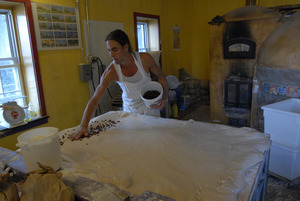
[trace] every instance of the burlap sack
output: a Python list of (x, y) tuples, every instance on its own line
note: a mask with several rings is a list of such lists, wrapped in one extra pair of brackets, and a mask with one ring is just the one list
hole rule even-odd
[(68, 187), (62, 182), (61, 177), (61, 173), (57, 173), (50, 167), (44, 166), (40, 164), (39, 165), (43, 170), (37, 170), (30, 172), (22, 188), (21, 201), (74, 201), (75, 198), (72, 189)]
[(4, 172), (0, 174), (0, 201), (19, 201), (18, 189), (17, 188), (16, 184), (13, 182), (11, 177), (9, 173), (8, 172)]

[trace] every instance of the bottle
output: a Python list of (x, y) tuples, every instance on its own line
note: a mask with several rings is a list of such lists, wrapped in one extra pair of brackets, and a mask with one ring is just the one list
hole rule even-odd
[(176, 103), (174, 103), (172, 107), (172, 111), (173, 115), (174, 118), (178, 118), (178, 108)]
[(168, 116), (169, 118), (172, 117), (172, 108), (170, 102), (168, 105)]
[(29, 114), (31, 119), (36, 119), (38, 116), (38, 111), (35, 105), (31, 102), (30, 102), (28, 106), (28, 108)]
[(30, 111), (29, 110), (29, 106), (28, 106), (24, 109), (25, 113), (25, 120), (23, 121), (30, 121), (31, 119)]

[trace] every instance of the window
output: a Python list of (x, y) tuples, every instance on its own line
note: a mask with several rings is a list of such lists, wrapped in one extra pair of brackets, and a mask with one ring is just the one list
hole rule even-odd
[[(160, 36), (160, 17), (156, 15), (145, 14), (143, 13), (138, 13), (134, 12), (134, 26), (136, 27), (135, 32), (135, 34), (136, 50), (140, 52), (149, 52), (149, 53), (154, 59), (157, 64), (157, 65), (161, 67)], [(151, 76), (152, 80), (157, 80), (157, 77), (155, 76), (151, 73)]]
[(138, 20), (137, 25), (137, 30), (138, 46), (138, 51), (141, 52), (149, 52), (148, 37), (148, 33), (147, 22), (139, 22)]
[(160, 33), (159, 29), (160, 17), (156, 15), (152, 15), (134, 12), (134, 24), (136, 28), (135, 30), (135, 34), (136, 50), (140, 52), (151, 52), (160, 51)]
[(10, 10), (0, 9), (0, 99), (2, 103), (9, 101), (15, 100), (20, 106), (24, 106), (23, 95), (23, 87), (21, 86), (22, 80), (20, 70), (20, 64), (17, 49), (15, 33), (12, 15)]
[(31, 102), (36, 108), (39, 115), (37, 119), (26, 119), (29, 121), (26, 124), (14, 125), (10, 127), (3, 118), (2, 111), (0, 108), (0, 129), (3, 134), (0, 138), (18, 132), (49, 122), (48, 120), (40, 71), (37, 46), (36, 41), (31, 4), (31, 0), (2, 0), (0, 3), (0, 105), (9, 101), (15, 101), (25, 109)]

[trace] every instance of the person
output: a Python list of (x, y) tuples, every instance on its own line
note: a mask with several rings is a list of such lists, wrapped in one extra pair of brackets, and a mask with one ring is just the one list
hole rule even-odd
[[(165, 76), (163, 72), (149, 53), (143, 53), (133, 52), (129, 39), (126, 33), (121, 30), (114, 30), (108, 34), (105, 40), (109, 54), (113, 60), (109, 66), (106, 69), (101, 77), (100, 82), (96, 89), (94, 94), (86, 106), (80, 126), (70, 137), (70, 139), (75, 140), (79, 139), (83, 135), (88, 137), (88, 125), (92, 115), (97, 107), (98, 103), (109, 85), (111, 81), (116, 81), (120, 86), (122, 90), (123, 110), (131, 113), (142, 114), (149, 114), (155, 116), (159, 116), (161, 111), (168, 103), (168, 84)], [(139, 92), (142, 85), (150, 81), (151, 81), (150, 70), (157, 78), (159, 83), (162, 85), (163, 91), (162, 99), (156, 104), (152, 104), (149, 110), (141, 98)]]

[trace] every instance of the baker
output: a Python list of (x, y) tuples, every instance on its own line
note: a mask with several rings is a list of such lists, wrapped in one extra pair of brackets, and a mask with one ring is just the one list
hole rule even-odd
[[(79, 139), (83, 135), (88, 137), (88, 125), (92, 115), (96, 109), (99, 102), (110, 83), (110, 82), (115, 81), (119, 84), (123, 92), (122, 96), (123, 102), (123, 110), (127, 112), (139, 114), (149, 114), (155, 116), (160, 116), (160, 110), (166, 106), (168, 102), (168, 85), (164, 74), (161, 69), (156, 63), (151, 55), (147, 53), (143, 53), (133, 52), (129, 39), (126, 33), (121, 30), (114, 30), (107, 35), (106, 39), (105, 39), (108, 51), (113, 61), (106, 69), (101, 77), (100, 82), (96, 89), (94, 94), (86, 106), (80, 126), (70, 137), (70, 139), (75, 140)], [(149, 110), (142, 100), (139, 93), (142, 85), (150, 81), (151, 81), (150, 72), (151, 72), (158, 78), (158, 82), (162, 85), (163, 91), (163, 95), (161, 100), (159, 100), (157, 104), (152, 104)]]

